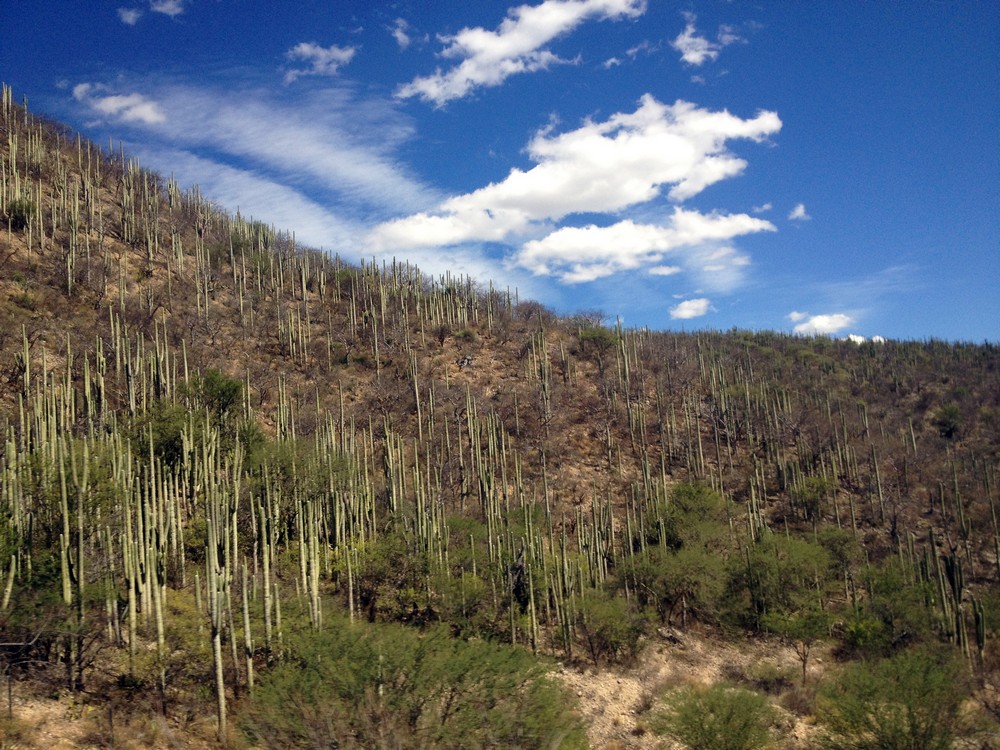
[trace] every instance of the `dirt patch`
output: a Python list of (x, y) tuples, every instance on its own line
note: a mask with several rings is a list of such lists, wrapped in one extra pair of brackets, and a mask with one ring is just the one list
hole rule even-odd
[[(793, 676), (800, 667), (793, 650), (781, 644), (772, 642), (754, 642), (735, 646), (717, 639), (711, 635), (660, 629), (633, 665), (621, 668), (561, 667), (556, 674), (576, 695), (587, 726), (591, 747), (621, 750), (680, 750), (681, 746), (666, 738), (656, 736), (649, 728), (651, 713), (668, 690), (688, 685), (705, 685), (721, 682), (739, 682), (754, 672), (753, 666), (764, 661)], [(808, 747), (815, 738), (815, 730), (809, 721), (789, 712), (777, 704), (777, 696), (772, 696), (781, 716), (780, 732), (786, 739), (780, 746), (786, 748)], [(821, 662), (810, 669), (810, 679), (816, 679), (821, 669)]]
[(13, 718), (9, 720), (7, 701), (5, 695), (2, 710), (4, 722), (0, 730), (4, 749), (33, 750), (66, 750), (96, 747), (85, 740), (90, 724), (86, 717), (87, 708), (68, 700), (47, 700), (23, 695), (15, 688), (11, 711)]
[(183, 727), (179, 720), (167, 719), (159, 715), (127, 715), (108, 713), (108, 706), (88, 704), (86, 697), (70, 696), (50, 699), (30, 694), (24, 685), (15, 683), (11, 711), (13, 718), (9, 720), (5, 684), (0, 715), (0, 750), (102, 750), (108, 748), (128, 750), (210, 750), (219, 746), (214, 740), (214, 722), (206, 721)]

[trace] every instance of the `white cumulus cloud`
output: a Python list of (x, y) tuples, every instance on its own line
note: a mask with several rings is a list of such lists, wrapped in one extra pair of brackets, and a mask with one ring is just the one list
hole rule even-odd
[(698, 248), (687, 260), (694, 270), (709, 275), (745, 265), (747, 259), (726, 246), (706, 251), (705, 246), (738, 236), (761, 231), (772, 231), (776, 228), (768, 222), (745, 215), (704, 214), (676, 207), (670, 219), (662, 225), (637, 224), (628, 219), (606, 227), (593, 226), (560, 228), (541, 239), (528, 241), (515, 256), (516, 263), (538, 275), (554, 275), (564, 282), (570, 283), (593, 280), (620, 272), (645, 267), (658, 268), (668, 253), (686, 248)]
[(337, 74), (341, 66), (349, 63), (356, 53), (356, 47), (342, 47), (335, 45), (325, 48), (315, 43), (309, 42), (301, 42), (287, 52), (286, 56), (289, 60), (309, 63), (310, 67), (306, 69), (293, 69), (286, 72), (285, 83), (291, 83), (301, 76), (306, 75), (317, 75), (332, 76)]
[[(378, 249), (389, 247), (422, 247), (486, 241), (503, 242), (520, 235), (546, 233), (552, 230), (554, 223), (573, 213), (612, 213), (659, 198), (666, 187), (669, 198), (680, 202), (699, 193), (708, 186), (742, 172), (747, 163), (727, 150), (727, 141), (739, 138), (761, 141), (781, 128), (781, 121), (774, 112), (762, 112), (746, 121), (729, 113), (705, 110), (683, 100), (667, 106), (646, 94), (634, 113), (616, 113), (603, 122), (586, 121), (580, 128), (556, 135), (544, 128), (528, 143), (527, 154), (537, 165), (526, 171), (514, 168), (504, 180), (442, 202), (436, 210), (403, 217), (375, 228), (369, 240)], [(579, 231), (596, 234), (614, 231), (635, 235), (658, 235), (664, 228), (622, 224), (615, 229), (592, 227)], [(518, 261), (543, 269), (550, 267), (540, 259), (542, 244), (527, 248)], [(740, 221), (752, 231), (774, 228), (769, 223), (740, 216)], [(561, 247), (565, 235), (552, 238), (546, 247)], [(669, 229), (676, 233), (678, 217), (688, 216), (688, 211), (674, 216)], [(662, 243), (662, 239), (638, 242), (639, 246)]]
[[(862, 335), (856, 334), (847, 334), (846, 340), (859, 345), (863, 344), (869, 341), (869, 339)], [(881, 344), (885, 343), (886, 339), (879, 335), (873, 335), (870, 340), (873, 344)]]
[(446, 45), (440, 54), (443, 58), (459, 60), (456, 65), (443, 71), (439, 68), (434, 74), (416, 78), (398, 89), (397, 96), (401, 98), (418, 97), (439, 107), (452, 100), (462, 98), (476, 88), (498, 86), (511, 75), (541, 70), (563, 61), (544, 46), (554, 39), (569, 32), (588, 19), (615, 20), (625, 17), (636, 18), (646, 11), (646, 0), (546, 0), (535, 6), (523, 5), (509, 10), (506, 18), (494, 32), (480, 27), (464, 28), (453, 36), (439, 36), (440, 41)]
[(851, 316), (842, 313), (814, 315), (798, 312), (789, 313), (789, 319), (796, 324), (793, 329), (794, 333), (805, 335), (828, 335), (836, 333), (854, 324), (855, 320)]
[(711, 308), (710, 300), (706, 298), (698, 298), (686, 300), (671, 308), (669, 312), (672, 319), (690, 319), (703, 316), (709, 312)]

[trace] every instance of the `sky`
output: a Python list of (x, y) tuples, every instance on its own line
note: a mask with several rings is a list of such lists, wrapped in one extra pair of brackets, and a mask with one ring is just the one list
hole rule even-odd
[(294, 233), (297, 242), (350, 260), (409, 261), (429, 274), (462, 273), (539, 301), (561, 313), (600, 311), (608, 322), (660, 330), (766, 330), (837, 337), (1000, 342), (1000, 5), (991, 0), (839, 0), (835, 3), (788, 0), (532, 0), (522, 5), (500, 2), (337, 0), (4, 0), (0, 5), (0, 77), (33, 109), (116, 148), (228, 210)]

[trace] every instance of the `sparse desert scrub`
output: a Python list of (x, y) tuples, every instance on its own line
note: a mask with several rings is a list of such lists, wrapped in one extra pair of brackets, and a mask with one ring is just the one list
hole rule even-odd
[[(772, 644), (775, 632), (802, 644), (801, 664), (809, 671), (813, 643), (831, 644), (845, 661), (892, 657), (918, 645), (942, 645), (988, 685), (997, 628), (1000, 537), (996, 515), (1000, 357), (996, 345), (916, 341), (866, 345), (751, 331), (671, 333), (602, 325), (598, 313), (567, 320), (509, 291), (380, 259), (354, 264), (296, 244), (290, 233), (220, 211), (204, 196), (145, 170), (126, 154), (73, 138), (15, 105), (7, 88), (0, 116), (0, 207), (26, 196), (34, 205), (20, 230), (0, 226), (0, 417), (0, 644), (0, 667), (75, 695), (90, 691), (110, 674), (109, 702), (141, 687), (171, 722), (190, 711), (227, 738), (251, 694), (287, 663), (293, 633), (325, 636), (342, 622), (407, 625), (409, 636), (445, 629), (454, 645), (514, 646), (537, 657), (615, 667), (636, 657), (658, 621), (683, 636), (693, 630)], [(783, 677), (743, 670), (741, 685), (780, 693)], [(800, 613), (822, 614), (820, 628), (798, 621)]]

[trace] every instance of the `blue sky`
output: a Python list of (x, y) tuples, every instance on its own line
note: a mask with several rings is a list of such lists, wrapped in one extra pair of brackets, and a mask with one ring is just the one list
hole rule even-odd
[(299, 242), (347, 257), (410, 260), (432, 273), (461, 272), (514, 288), (563, 312), (597, 309), (632, 326), (681, 330), (742, 328), (903, 339), (1000, 340), (1000, 10), (996, 2), (665, 2), (658, 0), (533, 0), (524, 6), (497, 2), (162, 0), (101, 1), (9, 0), (0, 4), (0, 77), (36, 111), (63, 121), (99, 143), (120, 142), (145, 165), (192, 186), (223, 207), (295, 232)]

